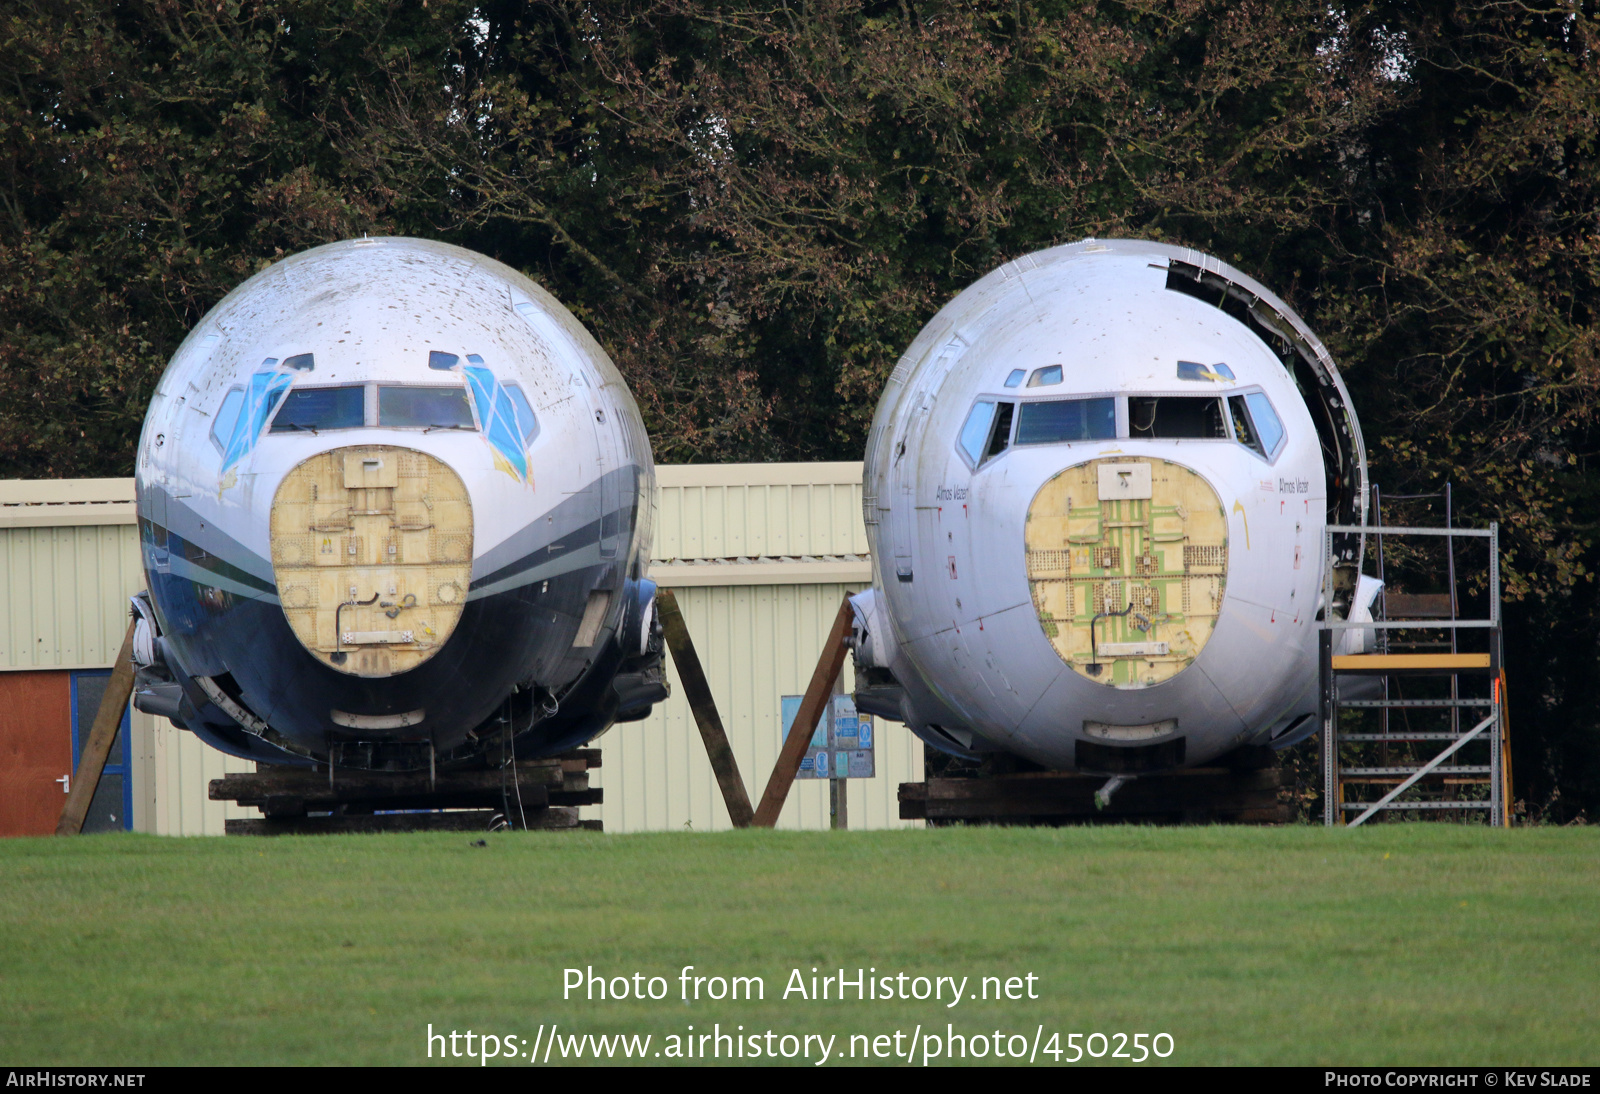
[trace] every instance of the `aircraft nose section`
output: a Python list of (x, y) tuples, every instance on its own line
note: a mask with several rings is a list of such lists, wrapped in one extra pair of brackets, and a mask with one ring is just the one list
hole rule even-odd
[(278, 486), (271, 512), (270, 537), (273, 567), (282, 608), (297, 638), (319, 660), (340, 672), (363, 677), (386, 677), (415, 667), (432, 657), (456, 628), (467, 596), (473, 553), (474, 523), (470, 497), (458, 474), (430, 454), (397, 446), (363, 445), (328, 450), (299, 463)]
[(1149, 687), (1176, 676), (1192, 663), (1211, 636), (1221, 609), (1227, 578), (1229, 520), (1216, 490), (1195, 470), (1164, 459), (1118, 456), (1092, 460), (1059, 471), (1040, 488), (1029, 507), (1025, 530), (1027, 576), (1040, 628), (1059, 657), (1075, 672), (1094, 682), (1121, 688)]

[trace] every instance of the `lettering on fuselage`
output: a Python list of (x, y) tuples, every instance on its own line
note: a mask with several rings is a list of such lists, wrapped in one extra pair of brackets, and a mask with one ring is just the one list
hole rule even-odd
[(937, 500), (942, 502), (957, 501), (966, 501), (969, 495), (969, 488), (965, 486), (946, 487), (941, 485), (936, 492)]
[(1283, 494), (1304, 494), (1309, 493), (1309, 482), (1305, 479), (1296, 479), (1278, 478), (1278, 493)]

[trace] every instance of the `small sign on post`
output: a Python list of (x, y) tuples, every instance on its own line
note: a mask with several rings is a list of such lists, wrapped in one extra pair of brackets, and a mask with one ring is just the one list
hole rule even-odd
[[(848, 829), (847, 798), (847, 779), (875, 777), (874, 726), (870, 717), (858, 713), (851, 695), (835, 694), (827, 703), (807, 745), (795, 778), (829, 780), (831, 828)], [(782, 696), (782, 740), (787, 739), (803, 700), (803, 696)]]
[[(815, 728), (796, 777), (802, 779), (855, 779), (875, 777), (875, 737), (872, 717), (858, 714), (852, 696), (836, 694), (824, 710), (823, 717)], [(801, 704), (802, 696), (782, 696), (782, 738), (786, 739)]]

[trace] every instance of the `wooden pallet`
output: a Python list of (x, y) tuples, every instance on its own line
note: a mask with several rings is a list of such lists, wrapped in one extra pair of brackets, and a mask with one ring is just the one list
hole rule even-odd
[(209, 798), (261, 809), (262, 819), (227, 820), (226, 832), (231, 835), (435, 830), (482, 831), (495, 827), (561, 830), (599, 830), (602, 822), (580, 820), (578, 807), (603, 803), (603, 790), (589, 787), (589, 771), (601, 766), (599, 749), (578, 749), (547, 759), (517, 762), (513, 767), (430, 773), (424, 772), (387, 773), (335, 769), (269, 768), (252, 773), (235, 773), (210, 782)]
[(1107, 822), (1280, 824), (1289, 821), (1289, 806), (1279, 798), (1284, 776), (1277, 768), (1239, 772), (1223, 768), (1196, 768), (1130, 779), (1114, 792), (1108, 805), (1098, 808), (1094, 795), (1108, 782), (1105, 776), (1062, 772), (1040, 772), (930, 779), (921, 783), (901, 783), (899, 790), (901, 819), (925, 819), (932, 823), (1058, 824)]

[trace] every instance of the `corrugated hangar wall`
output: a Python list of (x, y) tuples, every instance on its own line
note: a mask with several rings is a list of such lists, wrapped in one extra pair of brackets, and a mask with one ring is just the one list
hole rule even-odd
[[(751, 797), (759, 798), (780, 746), (782, 696), (803, 692), (841, 599), (870, 585), (870, 564), (862, 516), (860, 463), (659, 466), (657, 518), (651, 577), (678, 597)], [(109, 668), (126, 630), (128, 597), (141, 588), (131, 480), (0, 482), (0, 674)], [(642, 722), (618, 725), (594, 743), (603, 750), (603, 768), (591, 774), (592, 784), (605, 788), (606, 804), (582, 811), (612, 832), (726, 828), (731, 826), (674, 669), (672, 698)], [(225, 818), (257, 815), (255, 810), (207, 800), (209, 780), (254, 766), (216, 752), (164, 720), (135, 712), (130, 729), (134, 828), (160, 834), (221, 834)], [(898, 819), (897, 784), (922, 779), (922, 745), (898, 724), (879, 727), (875, 778), (849, 783), (849, 823), (854, 829), (909, 826)], [(827, 786), (821, 781), (797, 781), (780, 820), (780, 827), (826, 828), (829, 822)], [(842, 689), (852, 686), (848, 660)]]
[[(143, 587), (131, 479), (0, 482), (0, 673), (52, 674), (111, 668), (127, 628), (129, 598)], [(217, 752), (164, 719), (132, 711), (129, 750), (133, 828), (162, 835), (222, 834), (225, 818), (260, 816), (259, 811), (207, 799), (208, 781), (229, 772), (254, 770), (253, 763)]]

